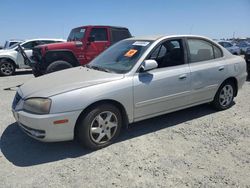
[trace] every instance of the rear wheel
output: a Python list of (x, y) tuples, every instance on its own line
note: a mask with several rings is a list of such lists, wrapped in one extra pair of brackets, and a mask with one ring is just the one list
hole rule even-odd
[(82, 117), (79, 119), (76, 131), (76, 136), (78, 140), (79, 140), (81, 144), (90, 149), (94, 149), (94, 150), (102, 148), (107, 146), (113, 143), (114, 141), (119, 135), (121, 129), (122, 123), (122, 119), (120, 111), (115, 106), (107, 104), (103, 104), (95, 107), (90, 110)]
[(47, 67), (46, 72), (46, 73), (50, 73), (62, 70), (69, 68), (70, 68), (74, 67), (69, 63), (65, 61), (56, 61), (52, 63)]
[(15, 72), (15, 66), (12, 62), (8, 61), (5, 60), (5, 61), (0, 62), (0, 75), (5, 76), (9, 76), (14, 74)]
[(230, 81), (226, 81), (228, 82), (223, 83), (218, 90), (215, 97), (213, 102), (213, 106), (219, 110), (224, 110), (230, 108), (232, 106), (234, 97), (236, 92), (236, 87), (234, 83)]

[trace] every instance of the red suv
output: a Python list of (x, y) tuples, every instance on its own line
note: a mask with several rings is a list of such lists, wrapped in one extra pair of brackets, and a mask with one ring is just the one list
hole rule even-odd
[(33, 72), (34, 76), (38, 76), (60, 70), (77, 66), (86, 64), (90, 62), (94, 58), (107, 48), (113, 44), (121, 40), (132, 37), (128, 29), (123, 27), (103, 26), (81, 26), (83, 27), (74, 28), (70, 33), (67, 42), (63, 43), (57, 43), (38, 46), (33, 49), (33, 54), (32, 58), (34, 61)]

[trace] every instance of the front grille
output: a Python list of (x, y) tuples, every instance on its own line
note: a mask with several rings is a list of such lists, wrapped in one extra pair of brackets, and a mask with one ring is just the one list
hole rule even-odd
[(17, 105), (22, 98), (17, 91), (12, 104), (12, 109), (15, 109)]

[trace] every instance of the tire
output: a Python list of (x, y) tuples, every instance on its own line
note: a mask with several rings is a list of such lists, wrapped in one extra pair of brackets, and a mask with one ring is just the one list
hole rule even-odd
[(9, 76), (14, 74), (15, 72), (15, 66), (12, 62), (5, 60), (1, 62), (0, 63), (0, 75), (5, 76)]
[(69, 63), (65, 61), (63, 61), (59, 60), (61, 61), (56, 61), (52, 63), (47, 67), (46, 72), (46, 73), (50, 73), (62, 70), (69, 68), (70, 68), (74, 67)]
[(226, 81), (221, 85), (216, 94), (212, 103), (214, 107), (218, 110), (225, 110), (229, 108), (233, 105), (233, 100), (235, 96), (236, 91), (236, 87), (234, 83), (231, 81)]
[(109, 145), (112, 144), (119, 135), (121, 130), (122, 124), (122, 118), (121, 113), (119, 109), (112, 105), (106, 104), (102, 104), (98, 106), (96, 106), (91, 109), (81, 117), (80, 118), (77, 124), (75, 135), (78, 141), (84, 146), (89, 149), (94, 150), (100, 149)]

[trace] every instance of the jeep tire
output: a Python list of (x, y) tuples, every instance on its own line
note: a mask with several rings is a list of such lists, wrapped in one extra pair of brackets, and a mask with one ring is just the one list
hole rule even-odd
[(46, 71), (46, 75), (48, 73), (50, 73), (58, 71), (69, 68), (72, 68), (73, 67), (72, 64), (69, 63), (65, 61), (61, 60), (53, 62), (47, 67)]

